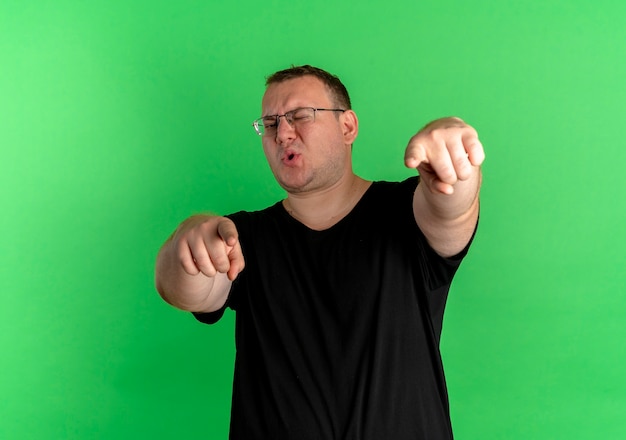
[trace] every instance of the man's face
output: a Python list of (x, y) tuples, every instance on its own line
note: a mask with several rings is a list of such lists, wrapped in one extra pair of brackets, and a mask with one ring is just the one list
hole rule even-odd
[[(318, 190), (330, 187), (351, 171), (351, 145), (356, 133), (346, 136), (346, 125), (357, 121), (353, 111), (349, 114), (325, 111), (320, 111), (315, 114), (314, 122), (295, 127), (290, 125), (285, 118), (281, 117), (275, 136), (262, 136), (263, 147), (269, 165), (278, 183), (289, 193), (300, 193)], [(322, 81), (312, 76), (306, 76), (270, 85), (267, 89), (262, 101), (262, 116), (280, 115), (300, 107), (327, 108), (336, 108), (329, 93)]]

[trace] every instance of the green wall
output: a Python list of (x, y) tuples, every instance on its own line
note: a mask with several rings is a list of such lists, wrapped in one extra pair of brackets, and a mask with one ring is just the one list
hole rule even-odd
[(351, 92), (362, 129), (354, 148), (356, 172), (369, 179), (400, 179), (413, 173), (403, 167), (403, 150), (410, 136), (429, 120), (446, 115), (460, 115), (477, 128), (486, 149), (481, 225), (475, 244), (451, 291), (442, 344), (450, 390), (453, 421), (457, 439), (626, 439), (626, 343), (625, 232), (626, 3), (620, 0), (570, 1), (293, 1), (29, 1), (3, 0), (0, 4), (0, 180), (2, 213), (0, 217), (0, 439), (227, 438), (233, 356), (233, 314), (211, 328), (162, 302), (153, 288), (153, 261), (160, 244), (184, 217), (202, 211), (226, 212), (264, 207), (282, 196), (265, 163), (259, 141), (249, 123), (259, 115), (264, 76), (292, 64), (311, 63), (339, 74)]

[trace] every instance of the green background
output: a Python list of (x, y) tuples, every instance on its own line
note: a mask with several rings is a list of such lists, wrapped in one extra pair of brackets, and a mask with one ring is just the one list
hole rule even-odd
[(350, 90), (360, 122), (360, 134), (354, 147), (356, 172), (369, 179), (401, 179), (414, 173), (403, 167), (403, 150), (410, 136), (432, 118), (458, 114), (477, 128), (487, 151), (479, 235), (453, 286), (447, 311), (442, 344), (457, 439), (626, 439), (626, 365), (625, 230), (626, 3), (620, 0), (570, 1), (291, 1), (30, 1), (4, 0), (0, 4), (0, 136), (1, 159), (0, 351), (0, 439), (227, 438), (233, 358), (233, 313), (211, 328), (162, 302), (153, 288), (153, 264), (158, 248), (179, 222), (190, 214), (209, 210), (220, 213), (261, 208), (283, 196), (269, 171), (250, 121), (259, 116), (264, 76), (293, 64), (312, 63), (339, 75)]

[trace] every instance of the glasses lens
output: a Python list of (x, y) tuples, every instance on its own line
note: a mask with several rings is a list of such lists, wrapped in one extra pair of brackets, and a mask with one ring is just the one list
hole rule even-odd
[(253, 125), (258, 134), (264, 136), (272, 136), (276, 135), (280, 117), (284, 117), (285, 121), (292, 127), (301, 126), (307, 123), (315, 121), (315, 109), (310, 107), (300, 108), (288, 112), (280, 116), (276, 115), (263, 117), (256, 120)]
[(289, 119), (291, 124), (301, 124), (314, 121), (315, 109), (306, 107), (308, 108), (299, 108), (292, 111)]
[(268, 116), (259, 119), (258, 122), (259, 131), (261, 135), (270, 135), (276, 132), (277, 124), (277, 116)]

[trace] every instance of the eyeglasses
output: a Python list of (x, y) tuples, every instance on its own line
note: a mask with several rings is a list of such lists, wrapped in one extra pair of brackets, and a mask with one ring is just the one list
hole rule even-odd
[(259, 136), (276, 136), (278, 126), (280, 122), (280, 118), (284, 117), (287, 122), (291, 127), (298, 128), (315, 121), (316, 112), (321, 111), (344, 112), (347, 110), (343, 109), (331, 109), (307, 107), (302, 107), (289, 111), (282, 115), (270, 115), (262, 117), (254, 121), (252, 125)]

